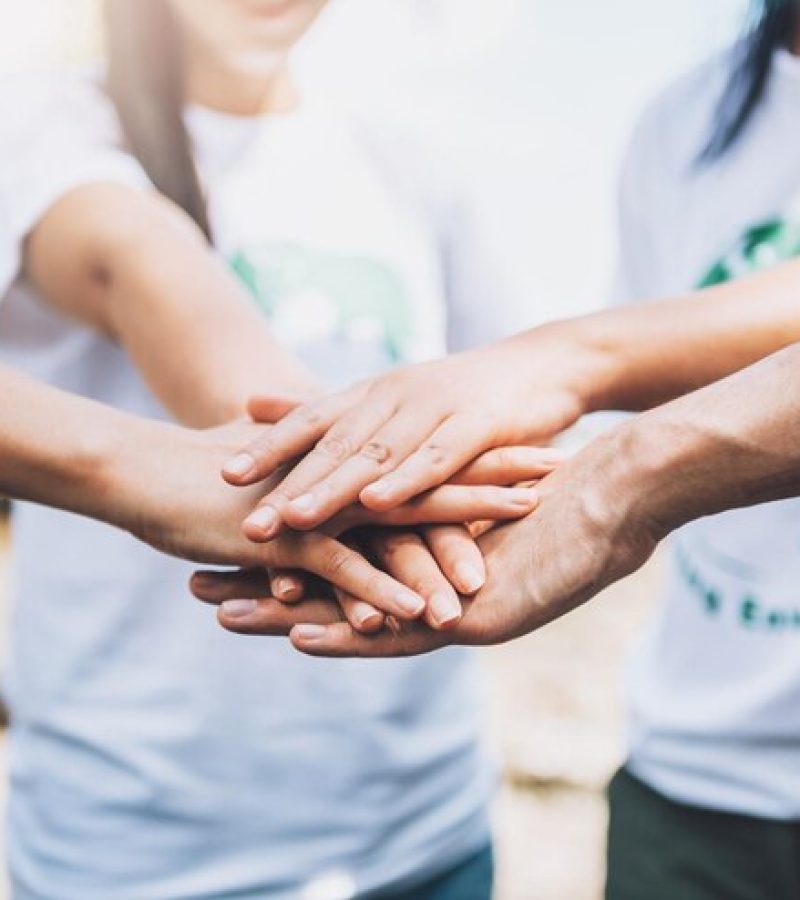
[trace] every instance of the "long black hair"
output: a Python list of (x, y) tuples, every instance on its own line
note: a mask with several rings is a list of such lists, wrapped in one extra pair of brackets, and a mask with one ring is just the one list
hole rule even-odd
[(771, 75), (774, 55), (779, 49), (790, 47), (794, 44), (800, 22), (800, 3), (796, 0), (753, 0), (746, 33), (733, 52), (731, 73), (716, 110), (712, 133), (700, 156), (702, 162), (713, 162), (722, 157), (742, 136), (767, 91)]
[(208, 239), (212, 238), (205, 197), (197, 173), (190, 138), (184, 123), (183, 112), (186, 96), (184, 72), (184, 46), (178, 23), (166, 0), (104, 0), (104, 11), (108, 66), (106, 88), (115, 106), (128, 149), (133, 153), (158, 191), (178, 205), (196, 222)]

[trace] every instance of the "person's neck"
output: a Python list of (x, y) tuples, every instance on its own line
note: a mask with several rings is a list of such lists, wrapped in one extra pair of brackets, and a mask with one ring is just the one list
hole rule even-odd
[(208, 59), (189, 61), (186, 87), (188, 100), (204, 107), (231, 115), (252, 116), (290, 112), (299, 104), (299, 96), (285, 60), (281, 61), (272, 72), (249, 72), (224, 65)]

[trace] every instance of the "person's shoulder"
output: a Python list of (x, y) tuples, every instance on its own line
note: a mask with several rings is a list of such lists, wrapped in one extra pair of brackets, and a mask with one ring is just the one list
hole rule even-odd
[(0, 131), (4, 147), (17, 141), (29, 142), (35, 139), (56, 140), (65, 132), (73, 132), (100, 140), (115, 140), (119, 132), (112, 105), (103, 88), (101, 73), (92, 67), (78, 70), (53, 70), (5, 75), (0, 80)]
[(626, 165), (635, 166), (656, 154), (665, 173), (682, 171), (700, 156), (713, 126), (715, 112), (731, 70), (732, 50), (725, 50), (714, 55), (682, 74), (661, 90), (647, 103), (637, 119), (632, 131)]

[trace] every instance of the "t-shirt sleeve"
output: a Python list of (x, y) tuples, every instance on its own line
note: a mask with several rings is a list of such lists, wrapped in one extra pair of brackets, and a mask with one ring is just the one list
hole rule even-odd
[(447, 345), (450, 352), (481, 346), (508, 336), (533, 323), (526, 321), (526, 304), (509, 277), (499, 242), (494, 239), (482, 206), (481, 197), (472, 184), (470, 171), (447, 146), (417, 146), (417, 189), (423, 200), (423, 205), (438, 241), (444, 281), (447, 321)]
[(113, 106), (98, 85), (88, 78), (47, 76), (33, 79), (13, 78), (0, 83), (0, 297), (4, 296), (20, 270), (24, 241), (39, 220), (56, 201), (74, 188), (95, 183), (115, 183), (146, 190), (152, 186), (138, 162), (121, 147), (119, 128)]
[(501, 339), (536, 323), (525, 321), (526, 303), (507, 276), (501, 253), (492, 243), (475, 198), (465, 185), (456, 187), (439, 212), (439, 231), (444, 269), (448, 319), (448, 347), (451, 352), (482, 346)]
[(410, 110), (401, 102), (387, 104), (393, 114), (390, 121), (383, 110), (371, 109), (352, 113), (354, 124), (363, 143), (378, 161), (383, 171), (390, 175), (393, 188), (408, 202), (413, 202), (432, 228), (442, 258), (446, 306), (448, 349), (454, 351), (489, 343), (523, 328), (524, 303), (514, 296), (504, 270), (502, 256), (487, 238), (487, 231), (476, 196), (469, 183), (469, 177), (459, 164), (458, 157), (441, 138), (433, 141), (430, 136), (442, 131), (436, 127), (438, 109), (433, 105), (416, 105)]
[(609, 305), (623, 305), (647, 298), (653, 279), (653, 268), (657, 262), (653, 215), (653, 204), (660, 187), (658, 168), (657, 110), (655, 104), (641, 117), (634, 130), (623, 159), (617, 194), (617, 260), (609, 300)]

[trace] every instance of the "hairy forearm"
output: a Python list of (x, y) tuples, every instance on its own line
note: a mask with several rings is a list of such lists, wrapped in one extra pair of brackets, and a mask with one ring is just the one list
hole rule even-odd
[(643, 411), (713, 382), (800, 340), (800, 261), (794, 261), (732, 283), (679, 297), (609, 310), (579, 318), (548, 324), (512, 340), (528, 348), (533, 368), (537, 370), (535, 357), (540, 347), (552, 347), (568, 383), (584, 411), (607, 409)]
[[(35, 231), (29, 246), (29, 270), (47, 298), (63, 311), (110, 335), (123, 346), (156, 395), (180, 421), (195, 426), (210, 426), (243, 414), (248, 397), (262, 390), (305, 398), (316, 389), (311, 375), (272, 339), (267, 323), (233, 275), (210, 251), (198, 229), (181, 213), (162, 200), (120, 188), (97, 186), (77, 191), (56, 205)], [(74, 241), (78, 251), (73, 258), (64, 259), (64, 240)], [(109, 218), (117, 222), (108, 228)]]
[(634, 516), (652, 523), (656, 532), (664, 534), (694, 519), (726, 510), (800, 495), (800, 345), (795, 345), (716, 383), (642, 415), (620, 427), (609, 439), (606, 451), (611, 494), (629, 498), (626, 504)]

